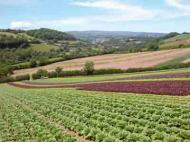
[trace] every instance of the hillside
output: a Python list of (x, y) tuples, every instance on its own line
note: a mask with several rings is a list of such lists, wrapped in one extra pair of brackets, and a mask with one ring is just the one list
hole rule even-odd
[(54, 41), (54, 42), (62, 40), (61, 41), (67, 40), (67, 41), (71, 40), (75, 40), (77, 39), (73, 36), (67, 33), (55, 30), (45, 28), (41, 28), (41, 29), (30, 30), (26, 32), (29, 35), (39, 39), (47, 41), (50, 40)]
[(190, 34), (184, 33), (185, 34), (180, 34), (174, 37), (169, 38), (164, 40), (160, 42), (160, 46), (159, 44), (160, 49), (166, 49), (179, 48), (190, 47)]
[(62, 67), (64, 71), (65, 70), (81, 70), (84, 65), (86, 61), (92, 61), (95, 63), (95, 67), (96, 69), (109, 68), (117, 68), (124, 69), (135, 68), (139, 68), (152, 67), (165, 62), (184, 56), (188, 53), (190, 54), (190, 48), (186, 48), (182, 49), (164, 50), (163, 51), (143, 52), (136, 53), (122, 54), (111, 54), (98, 56), (75, 59), (56, 63), (41, 67), (39, 67), (28, 69), (18, 70), (14, 71), (14, 75), (20, 75), (29, 73), (34, 73), (38, 70), (41, 69), (45, 69), (49, 71), (53, 71), (57, 67)]
[(30, 44), (28, 43), (31, 42), (35, 39), (31, 37), (26, 35), (27, 34), (17, 34), (6, 32), (0, 32), (0, 49), (9, 48), (15, 48), (22, 47), (26, 47)]
[(42, 28), (43, 29), (32, 30), (28, 31), (18, 30), (14, 30), (8, 29), (0, 30), (0, 63), (4, 63), (10, 65), (15, 69), (27, 68), (31, 67), (31, 64), (36, 64), (35, 65), (35, 66), (39, 66), (49, 64), (53, 62), (59, 61), (76, 58), (103, 54), (108, 52), (109, 50), (104, 51), (93, 44), (92, 43), (78, 40), (77, 41), (75, 37), (64, 32), (62, 32), (54, 30)]
[[(183, 47), (188, 47), (188, 42), (190, 37), (188, 33), (184, 34), (172, 33), (166, 35), (157, 33), (146, 33), (124, 32), (94, 32), (84, 32), (87, 33), (92, 34), (101, 39), (94, 42), (77, 39), (75, 36), (64, 32), (43, 28), (39, 29), (26, 31), (12, 30), (0, 30), (0, 48), (3, 50), (0, 50), (0, 60), (2, 63), (10, 65), (14, 70), (23, 69), (34, 67), (42, 66), (58, 62), (59, 61), (64, 61), (79, 58), (93, 56), (108, 54), (117, 53), (122, 53), (120, 54), (138, 52), (153, 51)], [(166, 64), (172, 64), (178, 62), (188, 62), (189, 55), (184, 55), (184, 57), (179, 56), (179, 59), (168, 59)], [(165, 63), (161, 62), (157, 64), (162, 67), (162, 63), (165, 65)], [(109, 39), (105, 39), (104, 37), (110, 37)], [(135, 36), (133, 37), (127, 37), (129, 36)], [(184, 43), (182, 44), (178, 43)]]

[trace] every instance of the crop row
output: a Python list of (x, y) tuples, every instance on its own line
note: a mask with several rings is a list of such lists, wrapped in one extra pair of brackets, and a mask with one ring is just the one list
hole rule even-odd
[(156, 96), (143, 96), (131, 95), (127, 96), (123, 95), (119, 95), (96, 93), (72, 90), (28, 90), (13, 90), (15, 89), (7, 90), (6, 87), (2, 92), (10, 97), (18, 100), (42, 115), (63, 126), (82, 135), (88, 139), (99, 142), (104, 141), (104, 142), (135, 141), (165, 141), (170, 142), (177, 141), (181, 142), (190, 140), (190, 105), (188, 101), (183, 100), (176, 98), (171, 98), (167, 97), (163, 98)]
[(104, 91), (109, 92), (122, 92), (135, 93), (154, 94), (166, 95), (179, 96), (185, 96), (190, 95), (190, 81), (152, 81), (150, 82), (114, 82), (98, 83), (84, 84), (78, 85), (74, 85), (72, 86), (78, 87), (83, 90)]
[(46, 141), (47, 142), (75, 142), (76, 140), (75, 138), (67, 134), (64, 134), (62, 130), (45, 121), (44, 120), (39, 118), (38, 116), (12, 100), (12, 98), (2, 95), (0, 97), (1, 100), (0, 105), (0, 140), (3, 142), (8, 142), (12, 141), (23, 142), (37, 141), (42, 142)]
[(22, 83), (23, 84), (13, 83), (8, 83), (11, 85), (16, 87), (25, 88), (74, 88), (72, 87), (77, 88), (83, 90), (99, 91), (110, 92), (119, 92), (134, 93), (155, 94), (162, 95), (181, 96), (185, 96), (190, 95), (190, 81), (181, 81), (177, 80), (175, 81), (151, 81), (145, 82), (147, 81), (127, 82), (109, 82), (95, 83), (81, 84), (77, 84), (63, 85), (65, 84), (59, 85), (30, 85)]

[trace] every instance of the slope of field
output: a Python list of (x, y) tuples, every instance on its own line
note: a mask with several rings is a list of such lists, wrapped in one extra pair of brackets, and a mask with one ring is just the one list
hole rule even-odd
[(190, 34), (182, 34), (175, 37), (171, 38), (165, 40), (160, 43), (160, 49), (168, 49), (177, 48), (186, 47), (190, 46)]
[(185, 55), (190, 52), (190, 48), (186, 48), (184, 49), (177, 49), (160, 51), (152, 52), (144, 52), (125, 54), (112, 54), (99, 56), (89, 57), (77, 59), (61, 62), (56, 63), (49, 65), (41, 67), (34, 68), (21, 70), (14, 71), (14, 75), (18, 75), (30, 73), (34, 73), (39, 69), (47, 69), (48, 71), (52, 71), (57, 67), (61, 67), (65, 70), (81, 70), (84, 65), (86, 61), (92, 61), (95, 63), (95, 67), (96, 69), (105, 68), (118, 68), (122, 69), (135, 68), (152, 67), (154, 66), (168, 61)]
[(176, 97), (164, 96), (148, 95), (128, 94), (92, 92), (69, 89), (23, 89), (7, 86), (9, 85), (0, 85), (0, 140), (5, 141), (42, 141), (87, 142), (133, 142), (142, 141), (151, 142), (156, 141), (163, 142), (186, 142), (190, 141), (190, 98), (186, 97)]
[(183, 56), (177, 57), (163, 63), (156, 65), (156, 67), (168, 66), (172, 65), (176, 65), (182, 63), (188, 63), (188, 61), (190, 58), (190, 53), (188, 53)]

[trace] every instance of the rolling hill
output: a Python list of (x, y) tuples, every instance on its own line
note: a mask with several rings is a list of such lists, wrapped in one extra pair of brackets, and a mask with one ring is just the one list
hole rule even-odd
[(102, 40), (106, 40), (108, 38), (121, 38), (138, 37), (160, 37), (166, 35), (165, 33), (154, 33), (138, 32), (121, 31), (71, 31), (67, 33), (74, 35), (77, 38), (83, 40), (93, 41), (94, 42)]
[(168, 49), (179, 48), (190, 47), (190, 34), (186, 33), (182, 34), (180, 34), (174, 37), (166, 39), (161, 41), (159, 46), (161, 50), (162, 49)]
[(57, 41), (61, 41), (59, 40), (64, 41), (64, 40), (69, 41), (75, 40), (77, 39), (73, 36), (67, 33), (55, 30), (45, 28), (41, 28), (39, 29), (38, 29), (26, 31), (27, 34), (36, 38), (47, 41), (50, 40), (55, 41), (53, 42)]

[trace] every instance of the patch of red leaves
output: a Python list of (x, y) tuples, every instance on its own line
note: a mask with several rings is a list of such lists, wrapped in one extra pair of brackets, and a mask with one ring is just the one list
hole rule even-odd
[(34, 86), (25, 84), (10, 83), (8, 84), (16, 87), (25, 88), (39, 88), (37, 89), (44, 88), (77, 88), (83, 90), (99, 91), (110, 92), (120, 92), (133, 93), (152, 94), (164, 95), (179, 96), (185, 96), (190, 95), (190, 81), (153, 81), (149, 82), (112, 82), (98, 83), (78, 84), (64, 85), (66, 84), (60, 85), (56, 85), (40, 86), (42, 85), (36, 86), (38, 85)]
[(190, 81), (156, 81), (154, 82), (117, 82), (99, 83), (88, 84), (78, 85), (74, 87), (78, 87), (83, 90), (104, 91), (107, 92), (121, 92), (134, 93), (153, 94), (165, 95), (180, 96), (185, 96), (190, 95)]

